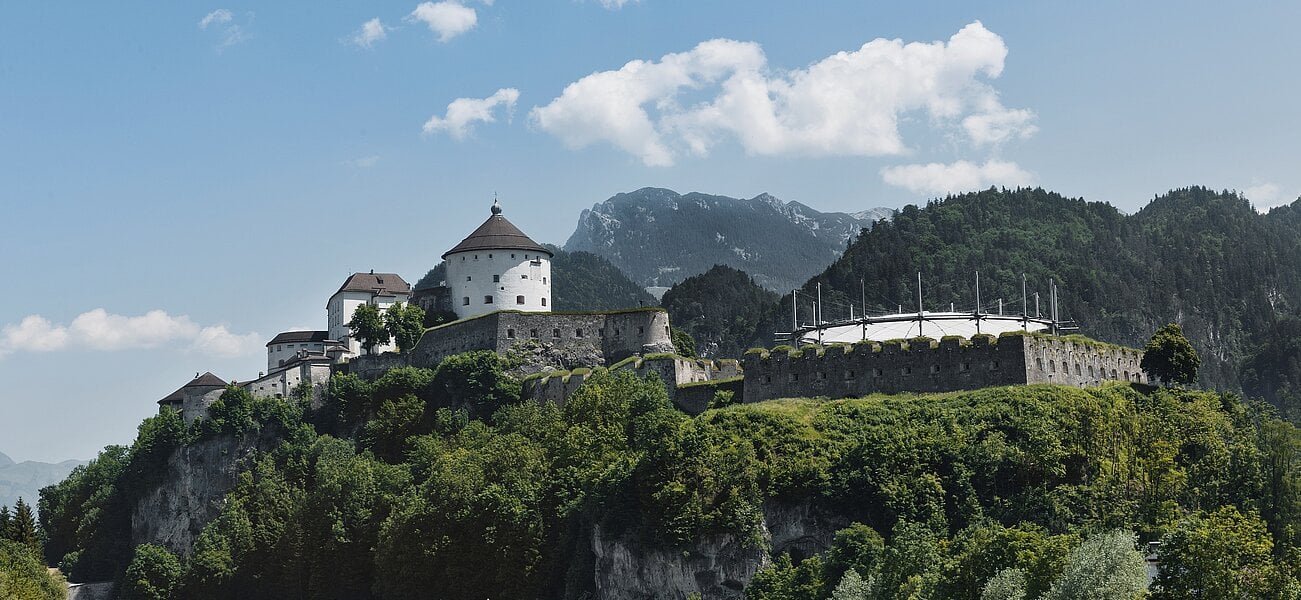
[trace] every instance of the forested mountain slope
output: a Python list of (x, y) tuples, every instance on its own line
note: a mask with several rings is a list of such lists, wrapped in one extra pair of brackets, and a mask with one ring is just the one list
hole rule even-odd
[[(1301, 211), (1297, 203), (1261, 215), (1237, 194), (1193, 187), (1162, 194), (1134, 215), (1124, 215), (1108, 204), (1068, 198), (1040, 189), (996, 190), (953, 196), (921, 206), (905, 206), (894, 218), (865, 231), (834, 264), (803, 286), (810, 294), (820, 281), (828, 318), (847, 316), (849, 302), (860, 305), (860, 285), (866, 284), (868, 309), (880, 311), (915, 306), (916, 273), (922, 271), (927, 309), (974, 307), (974, 272), (980, 270), (984, 311), (996, 310), (997, 298), (1004, 298), (1007, 312), (1020, 311), (1021, 274), (1026, 274), (1031, 292), (1042, 291), (1045, 315), (1050, 278), (1059, 285), (1061, 316), (1077, 321), (1085, 335), (1105, 341), (1139, 346), (1162, 324), (1179, 321), (1203, 358), (1202, 384), (1234, 391), (1239, 388), (1238, 365), (1257, 348), (1279, 318), (1297, 314), (1301, 303)], [(768, 329), (774, 331), (789, 318), (789, 308), (777, 305)]]

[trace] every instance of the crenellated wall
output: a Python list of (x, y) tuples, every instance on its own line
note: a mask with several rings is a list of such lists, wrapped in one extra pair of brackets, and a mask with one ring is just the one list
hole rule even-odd
[(812, 347), (799, 351), (751, 352), (743, 360), (745, 376), (744, 402), (753, 402), (786, 397), (857, 397), (873, 393), (939, 392), (1028, 383), (1054, 383), (1085, 387), (1113, 379), (1146, 382), (1138, 367), (1141, 351), (1080, 339), (1014, 334), (1000, 337), (978, 336), (970, 340), (949, 337), (940, 341), (867, 343), (829, 347), (822, 351)]

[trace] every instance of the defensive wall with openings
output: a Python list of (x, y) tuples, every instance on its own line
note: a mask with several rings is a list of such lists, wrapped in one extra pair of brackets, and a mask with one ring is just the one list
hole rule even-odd
[(996, 338), (987, 335), (970, 338), (947, 337), (937, 342), (925, 338), (831, 346), (824, 349), (809, 345), (799, 351), (780, 347), (771, 351), (751, 350), (743, 359), (745, 403), (793, 397), (858, 397), (874, 393), (944, 392), (1014, 384), (1051, 383), (1081, 387), (1095, 386), (1113, 380), (1147, 383), (1140, 366), (1142, 351), (1103, 343), (1076, 336), (1060, 337), (1039, 334), (1009, 333)]

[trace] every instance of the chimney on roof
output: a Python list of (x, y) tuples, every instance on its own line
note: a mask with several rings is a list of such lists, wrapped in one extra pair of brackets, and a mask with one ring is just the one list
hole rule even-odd
[(196, 372), (194, 376), (194, 380), (195, 379), (199, 378), (200, 374), (199, 372)]
[(374, 270), (372, 268), (370, 271), (371, 276), (372, 275), (374, 274)]

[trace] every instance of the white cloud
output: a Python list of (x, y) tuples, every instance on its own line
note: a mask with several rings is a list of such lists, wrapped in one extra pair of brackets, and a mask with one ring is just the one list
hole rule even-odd
[(1035, 177), (1013, 162), (990, 160), (981, 165), (961, 160), (951, 164), (936, 163), (904, 165), (885, 168), (881, 172), (884, 181), (889, 184), (907, 189), (915, 193), (930, 196), (941, 196), (946, 194), (980, 190), (995, 186), (1015, 187), (1032, 185)]
[(1289, 195), (1278, 184), (1271, 182), (1265, 182), (1252, 185), (1242, 190), (1242, 195), (1247, 198), (1260, 213), (1268, 212), (1272, 208), (1289, 204), (1301, 196), (1301, 192)]
[(423, 22), (430, 30), (438, 35), (439, 41), (445, 42), (474, 28), (477, 23), (477, 14), (475, 10), (454, 0), (444, 0), (439, 2), (423, 2), (407, 17), (407, 21), (416, 21)]
[(202, 327), (187, 316), (173, 316), (161, 310), (153, 310), (139, 316), (128, 316), (109, 313), (101, 307), (78, 315), (67, 325), (53, 323), (42, 315), (29, 315), (16, 324), (7, 325), (0, 329), (0, 357), (17, 352), (50, 352), (71, 349), (84, 349), (107, 351), (154, 348), (174, 343), (183, 343), (190, 350), (212, 355), (229, 356), (249, 354), (258, 350), (258, 334), (235, 335), (223, 325)]
[(201, 19), (198, 25), (200, 29), (205, 30), (212, 24), (224, 24), (228, 23), (233, 19), (233, 15), (228, 9), (220, 8), (209, 13)]
[[(208, 30), (210, 26), (214, 29), (220, 29), (220, 38), (217, 48), (219, 52), (229, 47), (245, 41), (247, 37), (243, 26), (235, 21), (235, 16), (229, 9), (219, 8), (207, 14), (199, 21), (198, 26), (201, 30)], [(247, 20), (251, 21), (253, 17), (252, 13), (248, 13)]]
[(191, 346), (191, 350), (204, 354), (222, 357), (233, 357), (253, 354), (265, 348), (265, 343), (258, 334), (254, 333), (239, 335), (232, 333), (223, 325), (204, 327), (195, 337)]
[(350, 39), (353, 44), (369, 49), (377, 42), (386, 39), (387, 35), (387, 29), (378, 17), (376, 17), (364, 23), (361, 27)]
[[(620, 9), (625, 5), (629, 3), (629, 0), (599, 0), (599, 2), (604, 8), (614, 10)], [(638, 1), (636, 0), (631, 0), (632, 1)]]
[(434, 115), (423, 125), (423, 133), (432, 134), (442, 131), (459, 140), (469, 135), (475, 122), (495, 123), (494, 113), (497, 106), (504, 106), (508, 120), (512, 114), (520, 92), (514, 88), (501, 88), (489, 97), (481, 99), (469, 98), (458, 98), (448, 105), (445, 116), (441, 117)]
[[(974, 21), (944, 42), (906, 44), (899, 40), (874, 39), (855, 51), (837, 53), (802, 69), (783, 71), (770, 68), (759, 44), (723, 39), (706, 41), (687, 52), (665, 55), (657, 61), (633, 60), (617, 70), (596, 72), (568, 85), (559, 97), (530, 111), (531, 122), (575, 149), (604, 141), (635, 156), (648, 165), (671, 165), (682, 152), (705, 156), (713, 146), (726, 139), (736, 139), (748, 154), (761, 155), (851, 156), (899, 155), (909, 151), (897, 127), (902, 116), (924, 111), (934, 127), (959, 131), (977, 146), (1032, 135), (1034, 114), (1028, 110), (1004, 108), (995, 90), (983, 80), (999, 77), (1008, 51), (1001, 38)], [(706, 99), (687, 106), (682, 97), (686, 92)]]

